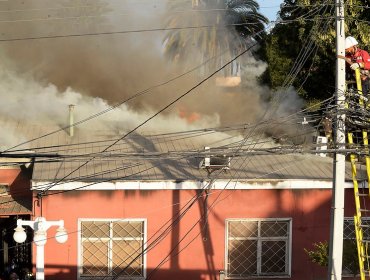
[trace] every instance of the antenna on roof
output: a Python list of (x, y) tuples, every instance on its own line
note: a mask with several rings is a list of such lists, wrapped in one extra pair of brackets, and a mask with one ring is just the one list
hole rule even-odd
[(69, 106), (69, 136), (72, 137), (74, 136), (74, 109), (75, 105), (71, 104)]

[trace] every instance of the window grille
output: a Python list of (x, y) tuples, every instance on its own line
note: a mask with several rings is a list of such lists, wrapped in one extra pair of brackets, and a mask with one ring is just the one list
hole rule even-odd
[(240, 278), (274, 276), (290, 276), (290, 255), (291, 233), (291, 219), (264, 219), (258, 220), (244, 219), (242, 220), (226, 220), (226, 227), (227, 244), (226, 255), (226, 278), (232, 278), (236, 279)]
[[(354, 218), (344, 218), (343, 245), (343, 258), (346, 258), (346, 261), (343, 261), (342, 266), (342, 272), (343, 276), (348, 276), (348, 277), (352, 276), (358, 272), (359, 267), (358, 262), (358, 257), (353, 258), (353, 255), (356, 255), (357, 249), (356, 238), (355, 233)], [(363, 240), (370, 240), (370, 227), (363, 227)], [(360, 222), (364, 225), (370, 226), (370, 218), (366, 217), (362, 217)]]
[(80, 226), (81, 226), (80, 237), (81, 242), (80, 247), (81, 256), (80, 259), (80, 279), (92, 279), (96, 280), (101, 279), (142, 279), (145, 277), (144, 272), (144, 225), (144, 220), (82, 220)]

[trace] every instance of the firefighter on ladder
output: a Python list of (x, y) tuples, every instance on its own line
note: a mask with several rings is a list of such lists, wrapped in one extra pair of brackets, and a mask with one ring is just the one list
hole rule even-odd
[(360, 68), (361, 77), (362, 85), (362, 90), (364, 95), (368, 95), (370, 92), (370, 56), (368, 52), (364, 50), (359, 48), (357, 40), (354, 37), (350, 36), (345, 39), (345, 50), (346, 56), (340, 58), (344, 58), (352, 70), (357, 70), (355, 69)]
[[(354, 71), (359, 68), (360, 70), (362, 85), (362, 93), (369, 98), (370, 92), (370, 56), (368, 52), (364, 50), (359, 48), (357, 40), (354, 37), (350, 36), (345, 38), (345, 56), (339, 56), (337, 57), (346, 61), (350, 69)], [(322, 124), (325, 132), (325, 136), (326, 136), (330, 145), (333, 141), (332, 134), (332, 121), (330, 117), (323, 117)]]

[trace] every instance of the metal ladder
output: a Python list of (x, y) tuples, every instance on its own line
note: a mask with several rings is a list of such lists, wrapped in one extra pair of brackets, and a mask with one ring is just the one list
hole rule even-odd
[[(356, 238), (358, 257), (360, 278), (361, 280), (370, 279), (369, 254), (369, 248), (370, 240), (364, 240), (364, 227), (370, 227), (362, 222), (365, 216), (370, 216), (370, 210), (366, 209), (364, 202), (367, 199), (370, 203), (370, 194), (369, 189), (359, 188), (359, 183), (357, 177), (357, 167), (359, 159), (357, 153), (350, 153), (350, 159), (352, 170), (352, 176), (354, 188), (354, 193), (356, 213), (354, 217), (355, 232)], [(368, 144), (368, 134), (366, 129), (362, 127), (360, 135), (362, 138), (362, 143), (365, 156), (366, 170), (368, 185), (370, 181), (370, 160)], [(356, 79), (356, 85), (359, 96), (358, 100), (360, 108), (366, 109), (367, 105), (365, 105), (364, 100), (361, 98), (362, 94), (362, 87), (360, 75), (360, 70), (357, 68), (355, 73)], [(347, 135), (348, 139), (348, 144), (350, 148), (354, 146), (353, 132), (348, 131)]]

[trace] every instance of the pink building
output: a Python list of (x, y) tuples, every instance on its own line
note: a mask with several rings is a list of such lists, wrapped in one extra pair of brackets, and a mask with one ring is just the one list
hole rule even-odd
[[(31, 249), (31, 244), (28, 242), (24, 244), (16, 244), (13, 238), (14, 229), (18, 218), (29, 220), (32, 214), (32, 199), (31, 184), (32, 168), (28, 165), (29, 159), (3, 158), (0, 159), (0, 223), (1, 233), (0, 238), (1, 248), (0, 261), (1, 265), (0, 270), (0, 278), (8, 275), (11, 270), (23, 268), (22, 273), (26, 273), (26, 269), (32, 270)], [(32, 241), (32, 236), (29, 236), (28, 241)], [(19, 166), (19, 161), (24, 162)]]
[[(50, 238), (45, 247), (45, 262), (47, 279), (108, 279), (274, 279), (313, 280), (326, 279), (326, 269), (310, 262), (303, 248), (312, 249), (312, 243), (329, 240), (332, 178), (332, 158), (315, 155), (287, 155), (262, 152), (252, 147), (233, 145), (211, 145), (210, 136), (199, 137), (173, 134), (159, 137), (131, 136), (104, 151), (106, 147), (114, 142), (113, 138), (57, 139), (58, 143), (50, 143), (50, 148), (42, 148), (43, 153), (57, 152), (60, 157), (50, 162), (40, 161), (35, 163), (32, 180), (34, 216), (43, 216), (48, 220), (64, 220), (69, 236), (67, 244), (57, 244), (53, 237), (56, 228), (49, 229), (48, 234)], [(353, 239), (353, 191), (349, 173), (347, 175), (345, 221), (345, 239)]]

